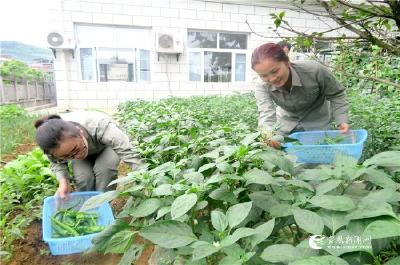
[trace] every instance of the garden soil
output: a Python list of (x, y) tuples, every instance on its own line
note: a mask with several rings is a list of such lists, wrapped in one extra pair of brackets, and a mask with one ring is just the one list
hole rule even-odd
[(8, 154), (2, 155), (1, 156), (1, 161), (0, 168), (4, 166), (6, 163), (11, 161), (17, 158), (19, 154), (20, 155), (25, 154), (31, 151), (38, 146), (34, 143), (33, 142), (31, 143), (26, 143), (18, 145), (15, 149), (15, 150)]

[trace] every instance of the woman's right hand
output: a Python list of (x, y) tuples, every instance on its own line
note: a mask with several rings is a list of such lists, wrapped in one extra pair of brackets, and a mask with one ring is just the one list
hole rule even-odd
[(56, 196), (58, 196), (62, 199), (64, 200), (68, 198), (68, 194), (70, 193), (71, 189), (71, 187), (67, 178), (61, 178), (59, 181), (59, 186), (56, 192)]
[(271, 147), (273, 147), (275, 149), (280, 149), (281, 147), (281, 143), (279, 141), (273, 140), (269, 139), (271, 140), (267, 140), (267, 144)]

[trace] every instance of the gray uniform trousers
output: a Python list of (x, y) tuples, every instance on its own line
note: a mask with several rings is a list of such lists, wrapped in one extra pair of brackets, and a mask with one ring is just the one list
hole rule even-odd
[(115, 190), (116, 186), (117, 185), (107, 186), (112, 180), (116, 179), (118, 172), (118, 167), (120, 160), (119, 156), (115, 152), (111, 147), (106, 147), (103, 151), (98, 154), (90, 155), (84, 160), (72, 160), (71, 163), (74, 178), (77, 191), (104, 191)]

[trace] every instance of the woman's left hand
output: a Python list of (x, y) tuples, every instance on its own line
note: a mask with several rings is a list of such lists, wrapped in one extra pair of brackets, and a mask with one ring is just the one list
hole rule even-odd
[(344, 134), (349, 132), (350, 127), (348, 123), (341, 123), (338, 127), (341, 133)]

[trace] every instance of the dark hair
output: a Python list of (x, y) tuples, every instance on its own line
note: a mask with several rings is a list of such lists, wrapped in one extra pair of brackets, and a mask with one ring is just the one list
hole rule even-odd
[(282, 47), (277, 44), (273, 43), (267, 43), (258, 47), (253, 51), (251, 59), (251, 66), (253, 70), (256, 64), (258, 64), (265, 59), (269, 58), (273, 59), (277, 61), (289, 62), (289, 59), (285, 52), (283, 51)]
[(277, 43), (279, 44), (277, 45), (281, 46), (282, 49), (285, 47), (289, 48), (287, 49), (290, 50), (292, 46), (289, 42), (285, 41), (281, 41)]
[(36, 121), (34, 125), (36, 129), (36, 142), (39, 146), (44, 152), (44, 153), (49, 154), (51, 150), (58, 147), (60, 142), (66, 137), (75, 137), (79, 136), (79, 129), (72, 123), (64, 120), (58, 115), (54, 114), (42, 118)]

